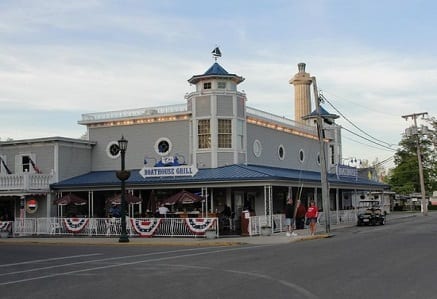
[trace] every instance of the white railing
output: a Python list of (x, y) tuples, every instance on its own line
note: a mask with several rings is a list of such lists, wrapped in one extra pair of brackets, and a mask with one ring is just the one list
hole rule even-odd
[[(334, 225), (345, 224), (356, 223), (357, 219), (357, 214), (356, 210), (340, 210), (338, 211), (331, 211), (329, 216), (330, 220), (330, 224)], [(323, 224), (325, 224), (326, 220), (324, 212), (320, 212), (319, 215), (318, 219), (318, 223)]]
[(23, 173), (21, 174), (10, 174), (0, 175), (0, 190), (49, 190), (49, 185), (52, 183), (53, 175), (51, 174)]
[(132, 109), (113, 111), (101, 112), (82, 114), (82, 120), (78, 123), (83, 124), (99, 121), (104, 121), (117, 119), (130, 118), (144, 117), (163, 114), (170, 114), (188, 112), (187, 104), (174, 104), (176, 105), (159, 106), (146, 108)]
[(272, 224), (269, 223), (269, 219), (265, 216), (251, 216), (249, 222), (249, 235), (252, 236), (256, 235), (260, 235), (263, 227), (269, 227), (269, 230), (271, 230), (271, 233), (281, 232), (285, 231), (285, 214), (276, 214), (272, 215)]
[[(267, 216), (254, 216), (250, 217), (248, 231), (250, 236), (261, 235), (263, 227), (268, 227), (271, 233), (284, 232), (286, 231), (285, 218), (285, 214), (274, 214), (272, 217), (273, 221), (273, 225), (270, 225)], [(341, 210), (337, 211), (330, 211), (330, 224), (332, 225), (347, 224), (356, 223), (357, 219), (356, 212), (355, 210)], [(321, 212), (319, 213), (318, 222), (320, 224), (325, 224), (325, 213)]]
[[(115, 237), (121, 234), (121, 218), (63, 218), (53, 217), (51, 218), (21, 218), (14, 221), (12, 227), (12, 232), (15, 237), (35, 235), (40, 236), (96, 236)], [(126, 224), (127, 234), (132, 237), (208, 237), (212, 233), (215, 238), (219, 236), (218, 218), (132, 218), (126, 217)], [(201, 220), (211, 224), (202, 226)], [(194, 226), (188, 225), (190, 219)], [(154, 223), (155, 226), (149, 225)]]

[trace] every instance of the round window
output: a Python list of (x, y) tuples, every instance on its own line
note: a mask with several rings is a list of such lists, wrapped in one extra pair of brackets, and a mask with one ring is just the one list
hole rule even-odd
[(283, 145), (281, 145), (283, 144), (279, 145), (278, 149), (278, 153), (279, 159), (284, 160), (285, 156), (285, 150)]
[(262, 152), (262, 145), (260, 141), (256, 139), (253, 144), (253, 152), (256, 157), (260, 157)]
[(108, 143), (106, 150), (107, 155), (111, 158), (114, 159), (118, 158), (120, 154), (120, 149), (117, 141), (112, 141)]
[(168, 155), (172, 148), (172, 145), (169, 139), (167, 138), (160, 138), (155, 144), (155, 152), (160, 155), (163, 156), (164, 156)]
[(301, 149), (299, 152), (299, 160), (302, 164), (303, 163), (305, 159), (305, 155), (303, 150)]

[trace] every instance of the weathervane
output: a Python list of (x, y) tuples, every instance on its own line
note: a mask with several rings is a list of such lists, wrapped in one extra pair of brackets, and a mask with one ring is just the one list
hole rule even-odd
[(213, 58), (214, 56), (215, 61), (217, 61), (217, 58), (222, 56), (221, 52), (218, 46), (216, 46), (212, 52)]

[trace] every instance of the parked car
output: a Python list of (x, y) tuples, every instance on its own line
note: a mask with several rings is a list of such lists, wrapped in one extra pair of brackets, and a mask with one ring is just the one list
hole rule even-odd
[(357, 226), (368, 225), (384, 225), (386, 220), (386, 213), (384, 213), (379, 201), (375, 200), (364, 200), (359, 202), (357, 217)]

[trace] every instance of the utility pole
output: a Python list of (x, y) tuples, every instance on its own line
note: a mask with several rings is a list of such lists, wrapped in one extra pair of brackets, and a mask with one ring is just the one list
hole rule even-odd
[(421, 192), (421, 200), (422, 212), (423, 216), (427, 216), (428, 214), (428, 204), (426, 200), (425, 188), (423, 170), (420, 145), (420, 138), (417, 126), (417, 117), (421, 116), (423, 117), (427, 115), (427, 111), (422, 113), (414, 113), (409, 115), (405, 115), (401, 117), (407, 120), (411, 117), (413, 119), (415, 131), (417, 132), (416, 137), (417, 158), (418, 158), (419, 173)]
[(315, 102), (317, 117), (316, 116), (318, 134), (320, 147), (320, 155), (321, 175), (321, 179), (322, 199), (323, 209), (325, 216), (325, 227), (326, 233), (330, 233), (330, 200), (329, 196), (327, 175), (326, 154), (325, 146), (324, 142), (323, 125), (323, 119), (321, 115), (321, 112), (319, 100), (319, 95), (317, 87), (316, 78), (312, 77), (313, 88), (314, 92)]

